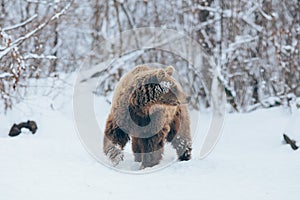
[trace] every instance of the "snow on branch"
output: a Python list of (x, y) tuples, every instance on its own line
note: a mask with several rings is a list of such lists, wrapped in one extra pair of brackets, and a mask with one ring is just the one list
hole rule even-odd
[(55, 14), (53, 14), (55, 15), (51, 17), (50, 21), (48, 21), (48, 23), (55, 20), (60, 18), (60, 16), (64, 15), (70, 7), (72, 3), (72, 1), (70, 2), (59, 12)]
[(7, 27), (2, 29), (2, 31), (10, 31), (10, 30), (18, 28), (23, 26), (29, 23), (35, 19), (35, 18), (39, 15), (35, 14), (26, 20), (18, 24), (12, 25), (14, 26)]
[(12, 74), (5, 72), (6, 73), (1, 73), (0, 75), (0, 79), (2, 79), (7, 78), (12, 76)]
[(60, 16), (64, 15), (70, 7), (72, 3), (72, 1), (71, 1), (60, 11), (56, 13), (49, 19), (43, 23), (41, 24), (33, 30), (29, 32), (23, 36), (20, 37), (10, 44), (7, 48), (0, 52), (0, 59), (7, 54), (13, 49), (17, 47), (23, 43), (25, 41), (44, 28), (51, 22), (56, 20), (60, 18)]
[(229, 46), (227, 50), (226, 48), (226, 52), (234, 51), (235, 50), (243, 44), (252, 42), (258, 40), (259, 37), (258, 36), (252, 37), (248, 35), (244, 35), (246, 36), (236, 36), (236, 41), (233, 43), (229, 44)]
[(221, 9), (219, 8), (213, 8), (211, 7), (198, 5), (197, 8), (204, 11), (215, 12), (221, 12)]
[(42, 55), (37, 54), (33, 54), (32, 53), (28, 54), (23, 57), (25, 59), (23, 60), (32, 59), (44, 59), (53, 60), (57, 59), (57, 57), (52, 55), (46, 55), (40, 54)]
[(42, 4), (51, 5), (51, 6), (55, 4), (60, 3), (60, 0), (55, 0), (51, 2), (48, 1), (50, 0), (26, 0), (26, 2), (31, 3)]

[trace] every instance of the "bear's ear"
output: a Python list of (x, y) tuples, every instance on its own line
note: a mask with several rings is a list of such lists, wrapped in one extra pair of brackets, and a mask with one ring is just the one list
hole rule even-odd
[(166, 72), (162, 69), (160, 69), (157, 76), (158, 80), (160, 81), (164, 79), (166, 75)]
[(174, 72), (174, 67), (173, 66), (169, 66), (164, 70), (166, 71), (168, 75), (172, 76)]

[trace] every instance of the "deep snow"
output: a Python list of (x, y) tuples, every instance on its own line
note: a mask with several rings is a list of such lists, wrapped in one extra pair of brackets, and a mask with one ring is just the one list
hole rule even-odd
[[(294, 151), (287, 145), (282, 144), (282, 132), (286, 133), (300, 142), (300, 116), (300, 112), (296, 111), (292, 116), (287, 108), (277, 108), (256, 111), (249, 114), (227, 114), (222, 137), (214, 150), (206, 159), (200, 160), (199, 155), (203, 137), (210, 121), (210, 114), (202, 113), (200, 118), (202, 127), (194, 142), (193, 159), (187, 162), (176, 162), (166, 168), (160, 169), (152, 173), (134, 174), (119, 172), (106, 167), (99, 163), (88, 154), (81, 143), (74, 124), (72, 109), (72, 84), (65, 84), (57, 89), (65, 91), (59, 95), (50, 95), (47, 89), (33, 89), (22, 103), (17, 104), (13, 110), (9, 110), (6, 115), (0, 114), (0, 200), (29, 199), (74, 199), (99, 199), (103, 200), (138, 199), (148, 200), (159, 199), (207, 199), (211, 200), (218, 199), (280, 200), (285, 199), (291, 200), (298, 199), (300, 195), (300, 150)], [(11, 125), (29, 119), (35, 120), (39, 128), (35, 136), (25, 130), (17, 137), (11, 138), (7, 135)], [(100, 126), (104, 126), (104, 121), (110, 106), (101, 98), (97, 97), (96, 100), (102, 109), (95, 110)], [(137, 170), (137, 166), (129, 156), (118, 168)], [(169, 145), (161, 165), (175, 159), (175, 154)], [(62, 84), (56, 80), (56, 86)], [(99, 140), (99, 149), (101, 152), (101, 145)], [(126, 150), (130, 153), (130, 146)], [(39, 83), (40, 88), (43, 83)]]

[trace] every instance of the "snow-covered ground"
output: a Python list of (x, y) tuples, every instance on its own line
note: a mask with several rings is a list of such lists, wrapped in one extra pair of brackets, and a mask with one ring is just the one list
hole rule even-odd
[[(72, 85), (62, 83), (64, 92), (58, 96), (49, 94), (45, 83), (45, 89), (33, 89), (22, 103), (17, 104), (13, 110), (9, 110), (6, 115), (0, 113), (0, 200), (28, 199), (32, 200), (39, 199), (81, 199), (99, 199), (103, 200), (138, 199), (148, 200), (159, 199), (185, 199), (190, 200), (207, 199), (211, 200), (220, 199), (240, 200), (267, 199), (274, 200), (281, 199), (295, 200), (300, 198), (300, 151), (293, 151), (289, 146), (282, 143), (282, 133), (286, 131), (290, 137), (300, 140), (300, 111), (291, 115), (287, 109), (277, 108), (256, 111), (249, 114), (227, 114), (222, 137), (214, 150), (206, 159), (200, 160), (199, 156), (202, 139), (210, 121), (209, 113), (203, 113), (200, 118), (202, 128), (195, 140), (192, 160), (187, 162), (176, 162), (169, 166), (151, 173), (139, 173), (139, 175), (130, 173), (122, 173), (103, 166), (89, 155), (81, 143), (75, 127), (72, 109)], [(12, 138), (7, 135), (11, 125), (29, 119), (36, 120), (39, 129), (35, 135), (25, 131), (19, 136)], [(100, 109), (96, 113), (100, 126), (104, 126), (104, 121), (110, 106), (100, 98), (96, 98), (96, 102), (102, 102)], [(137, 170), (136, 165), (129, 155), (119, 168)], [(162, 165), (175, 159), (175, 155), (170, 146), (168, 146)], [(99, 151), (101, 151), (101, 144), (99, 140)], [(43, 88), (42, 82), (38, 88)]]

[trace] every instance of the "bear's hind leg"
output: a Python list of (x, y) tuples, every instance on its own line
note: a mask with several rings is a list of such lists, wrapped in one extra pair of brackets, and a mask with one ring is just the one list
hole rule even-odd
[(158, 164), (162, 158), (162, 157), (164, 150), (164, 146), (165, 140), (164, 135), (163, 133), (159, 133), (149, 138), (141, 138), (142, 146), (143, 147), (142, 152), (142, 162), (141, 169), (148, 167), (152, 167)]
[(135, 162), (142, 162), (142, 139), (140, 138), (132, 137), (132, 150), (134, 154)]

